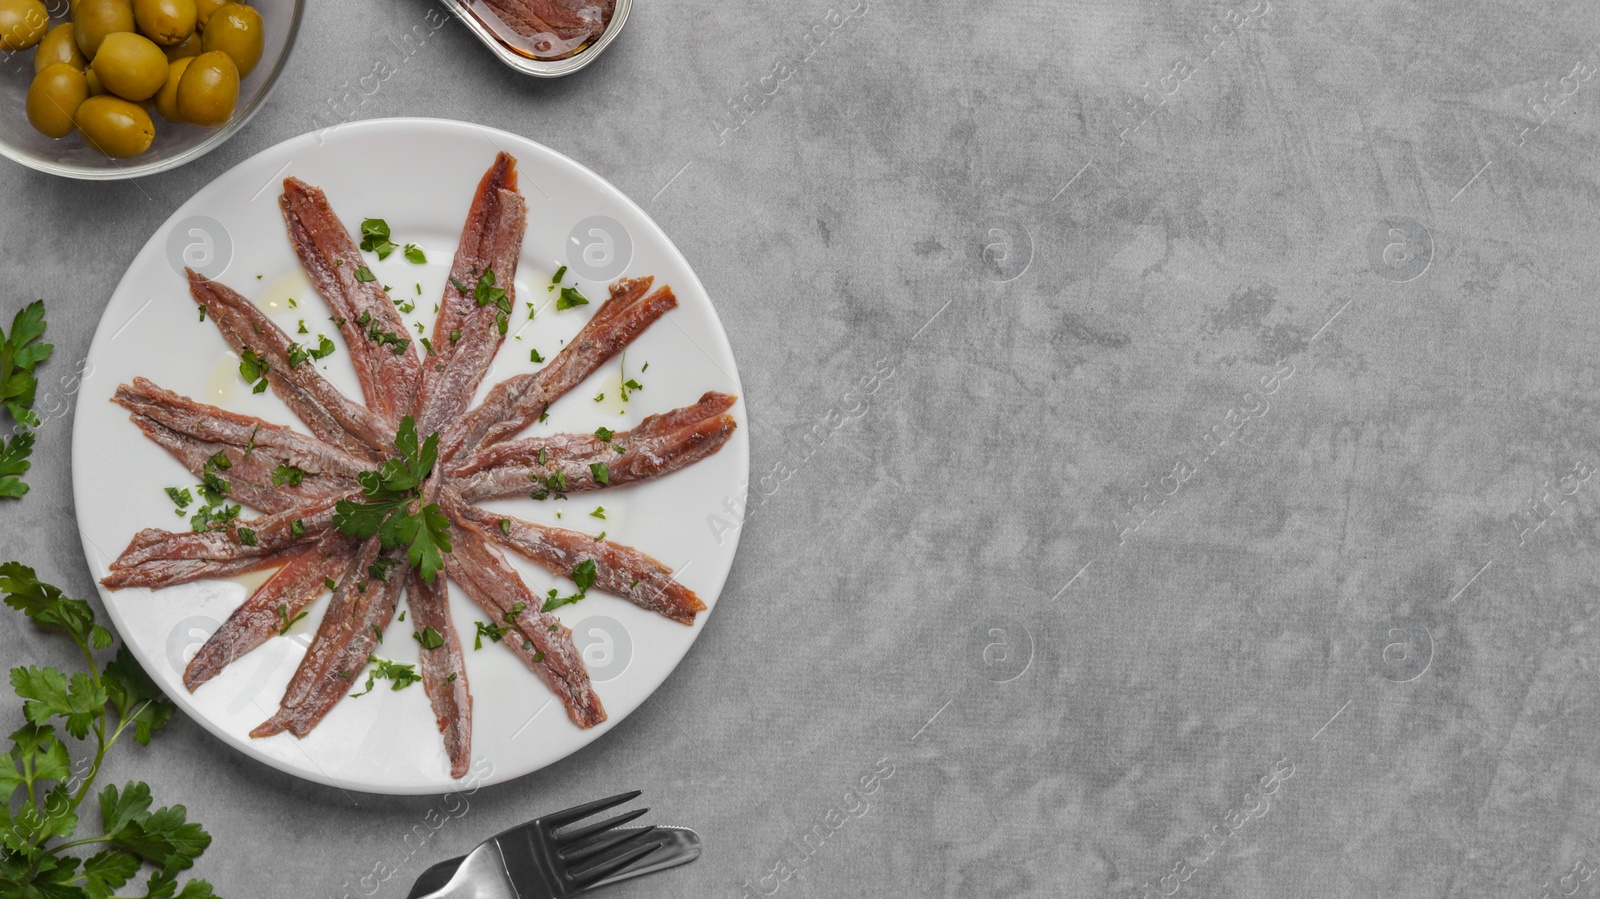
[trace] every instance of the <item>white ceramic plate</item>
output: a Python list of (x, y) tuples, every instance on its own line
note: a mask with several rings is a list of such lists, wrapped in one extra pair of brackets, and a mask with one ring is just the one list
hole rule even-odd
[[(527, 433), (629, 428), (644, 416), (690, 404), (708, 389), (742, 395), (731, 349), (710, 300), (684, 258), (648, 215), (607, 182), (570, 159), (517, 135), (450, 120), (394, 119), (354, 124), (289, 140), (244, 162), (200, 191), (162, 226), (138, 254), (109, 302), (91, 348), (76, 413), (73, 467), (78, 519), (87, 557), (97, 579), (141, 527), (185, 528), (163, 488), (193, 486), (195, 477), (142, 435), (109, 398), (117, 385), (139, 376), (206, 402), (288, 425), (298, 421), (270, 392), (254, 396), (237, 372), (237, 361), (211, 323), (201, 323), (180, 272), (186, 263), (245, 293), (292, 334), (300, 323), (339, 342), (327, 307), (300, 271), (277, 206), (281, 180), (291, 174), (323, 188), (348, 228), (371, 216), (387, 219), (396, 241), (424, 247), (429, 263), (415, 266), (397, 252), (381, 263), (367, 253), (368, 264), (395, 297), (419, 300), (408, 321), (430, 327), (475, 185), (499, 149), (515, 155), (529, 212), (511, 332), (480, 393), (506, 377), (534, 370), (530, 349), (550, 358), (589, 318), (611, 279), (648, 274), (673, 287), (681, 303), (628, 349), (627, 373), (645, 386), (624, 405), (618, 400), (621, 367), (616, 359), (550, 408), (549, 421)], [(272, 713), (328, 602), (325, 594), (287, 636), (273, 639), (191, 694), (181, 684), (182, 669), (199, 646), (266, 576), (261, 575), (157, 590), (100, 591), (117, 630), (152, 677), (188, 714), (225, 742), (260, 761), (315, 782), (380, 793), (417, 794), (453, 790), (440, 736), (420, 684), (394, 693), (384, 681), (367, 696), (343, 699), (307, 738), (251, 739), (247, 733)], [(710, 615), (687, 628), (613, 597), (597, 594), (559, 611), (582, 651), (610, 720), (592, 730), (577, 729), (548, 690), (501, 645), (472, 649), (473, 622), (488, 616), (452, 589), (453, 618), (463, 633), (474, 703), (473, 774), (482, 782), (501, 782), (545, 767), (597, 739), (641, 704), (674, 669)], [(732, 563), (738, 537), (724, 503), (743, 503), (749, 466), (743, 402), (732, 410), (741, 427), (719, 454), (662, 479), (559, 501), (507, 501), (494, 506), (531, 520), (598, 533), (658, 558), (713, 607)], [(547, 285), (561, 264), (595, 303), (558, 313)], [(376, 653), (403, 663), (417, 661), (409, 624), (396, 623)], [(344, 346), (323, 364), (330, 379), (353, 397), (361, 396)], [(517, 565), (536, 595), (564, 585), (530, 564)], [(528, 320), (526, 301), (538, 304), (536, 319)], [(604, 521), (589, 514), (602, 504)]]

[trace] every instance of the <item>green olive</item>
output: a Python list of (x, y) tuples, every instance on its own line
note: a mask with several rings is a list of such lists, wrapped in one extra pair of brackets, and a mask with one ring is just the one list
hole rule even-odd
[(118, 32), (107, 35), (93, 61), (91, 66), (107, 90), (125, 99), (139, 101), (149, 99), (161, 88), (168, 74), (168, 61), (158, 46), (146, 37), (129, 32)]
[(184, 58), (191, 58), (200, 54), (203, 50), (200, 32), (196, 30), (180, 43), (162, 48), (169, 61)]
[(166, 46), (179, 44), (196, 31), (197, 11), (194, 0), (134, 0), (134, 12), (139, 31), (157, 43)]
[(75, 114), (88, 95), (86, 77), (82, 71), (66, 63), (56, 63), (46, 67), (36, 75), (30, 87), (26, 102), (27, 117), (36, 130), (50, 138), (62, 138), (73, 131)]
[(0, 49), (14, 51), (32, 48), (40, 42), (48, 31), (49, 21), (48, 11), (40, 0), (0, 0)]
[(239, 73), (231, 58), (223, 51), (209, 51), (193, 59), (182, 75), (177, 92), (177, 107), (182, 120), (196, 124), (210, 126), (223, 124), (231, 117), (238, 98), (239, 86)]
[(88, 59), (93, 60), (105, 36), (113, 33), (132, 32), (136, 29), (130, 0), (78, 0), (74, 16), (75, 38), (79, 48)]
[(241, 78), (247, 77), (259, 62), (263, 52), (264, 38), (262, 18), (259, 12), (252, 8), (238, 3), (228, 3), (217, 9), (208, 22), (202, 33), (203, 48), (208, 51), (219, 50), (228, 54), (238, 69)]
[(149, 115), (140, 105), (117, 97), (107, 95), (87, 98), (77, 109), (76, 124), (91, 146), (108, 156), (115, 158), (125, 158), (139, 155), (149, 148), (154, 138), (154, 125)]
[(194, 58), (186, 57), (175, 60), (170, 63), (166, 82), (155, 97), (155, 105), (159, 113), (168, 121), (177, 122), (183, 121), (177, 102), (178, 88), (183, 74)]
[(91, 68), (85, 72), (86, 83), (89, 97), (103, 95), (108, 93), (101, 83), (97, 74)]
[(210, 17), (216, 10), (231, 0), (196, 0), (197, 14), (197, 21), (202, 28), (208, 23)]
[(64, 63), (80, 70), (87, 69), (87, 59), (76, 44), (72, 24), (64, 23), (50, 30), (41, 41), (36, 51), (34, 65), (36, 73), (55, 63)]

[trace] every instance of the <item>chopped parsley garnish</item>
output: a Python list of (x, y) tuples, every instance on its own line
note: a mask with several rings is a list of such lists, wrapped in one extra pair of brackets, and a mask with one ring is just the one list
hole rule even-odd
[(379, 556), (368, 568), (369, 578), (385, 583), (389, 582), (387, 576), (389, 569), (399, 563), (397, 559), (385, 556)]
[(504, 534), (509, 536), (511, 529), (511, 523), (509, 519), (500, 519), (498, 523), (499, 528), (502, 532)]
[(360, 246), (362, 250), (376, 253), (381, 261), (385, 259), (395, 250), (395, 245), (391, 240), (391, 231), (385, 220), (376, 218), (364, 219), (361, 225), (362, 239)]
[(605, 397), (605, 393), (601, 392), (594, 397), (594, 402), (598, 403), (603, 401)]
[(459, 341), (461, 336), (460, 330), (451, 330), (449, 333), (449, 338), (452, 343)]
[[(308, 360), (319, 361), (333, 354), (336, 349), (335, 344), (324, 335), (318, 335), (318, 344), (315, 348), (307, 347), (302, 347), (297, 343), (291, 343), (287, 351), (288, 360), (291, 366), (297, 366)], [(306, 333), (303, 327), (300, 333)]]
[(603, 506), (598, 506), (589, 514), (593, 517), (604, 520), (606, 519), (606, 514)]
[[(413, 665), (369, 657), (369, 661), (374, 665), (369, 670), (363, 691), (350, 694), (353, 698), (365, 695), (373, 690), (376, 680), (383, 679), (391, 681), (391, 691), (398, 691), (421, 681)], [(340, 675), (348, 677), (344, 672)]]
[(272, 476), (273, 485), (279, 487), (286, 486), (297, 487), (301, 485), (306, 474), (304, 470), (292, 465), (280, 464), (275, 469)]
[(440, 633), (432, 625), (426, 627), (419, 633), (414, 631), (413, 638), (420, 644), (423, 649), (436, 649), (442, 647), (444, 642)]
[(232, 462), (224, 452), (220, 451), (208, 458), (202, 470), (202, 481), (195, 489), (203, 504), (190, 519), (192, 529), (197, 532), (209, 530), (236, 519), (240, 512), (240, 506), (226, 502), (231, 494), (231, 485), (216, 472), (231, 468)]
[(176, 507), (176, 514), (182, 516), (187, 508), (193, 500), (193, 497), (190, 490), (186, 488), (182, 489), (168, 486), (165, 490), (166, 494)]
[(479, 621), (475, 622), (477, 630), (474, 643), (474, 650), (481, 650), (484, 637), (488, 638), (493, 642), (499, 642), (509, 628)]
[(425, 349), (428, 356), (432, 356), (437, 355), (430, 340), (426, 337), (421, 337), (420, 341)]
[(601, 426), (595, 430), (594, 434), (603, 441), (608, 442), (611, 440), (615, 433), (614, 431), (608, 428)]
[(596, 462), (589, 465), (590, 472), (596, 482), (602, 484), (609, 484), (609, 471), (607, 466), (602, 462)]
[(421, 248), (414, 244), (409, 243), (404, 246), (403, 253), (406, 259), (415, 264), (425, 264), (427, 261), (425, 253)]
[(298, 304), (296, 300), (292, 297), (287, 297), (287, 303), (290, 308), (298, 308)]
[[(531, 660), (534, 663), (542, 663), (545, 658), (545, 653), (542, 651), (537, 651), (532, 655)], [(531, 648), (531, 643), (525, 646), (525, 648)]]
[(303, 610), (292, 617), (289, 616), (287, 605), (280, 603), (276, 608), (276, 612), (281, 623), (276, 632), (281, 636), (286, 634), (294, 624), (308, 615), (308, 612)]
[(242, 349), (239, 370), (241, 376), (247, 382), (252, 384), (252, 394), (260, 394), (267, 390), (269, 385), (267, 379), (269, 368), (268, 362), (251, 348), (247, 346)]
[(355, 269), (354, 275), (357, 281), (363, 283), (370, 283), (376, 281), (375, 275), (365, 266), (361, 266)]
[(514, 624), (516, 617), (526, 610), (527, 604), (519, 601), (513, 604), (511, 608), (502, 616), (502, 620), (509, 624)]
[(207, 307), (203, 305), (198, 305), (198, 320), (203, 323), (206, 319), (207, 311)]
[(622, 381), (620, 390), (621, 400), (626, 403), (629, 399), (630, 393), (642, 390), (642, 386), (637, 380), (626, 377), (626, 351), (621, 354), (619, 362), (620, 371), (618, 376)]
[(297, 334), (310, 334), (304, 319), (299, 319), (298, 323)]
[(597, 570), (593, 559), (585, 559), (573, 569), (571, 576), (578, 589), (577, 593), (563, 597), (557, 595), (557, 591), (553, 589), (548, 592), (547, 599), (541, 610), (548, 613), (563, 606), (573, 604), (585, 598), (588, 589), (593, 586), (597, 576)]
[(237, 528), (237, 535), (240, 543), (245, 546), (254, 547), (258, 546), (256, 531), (242, 526)]
[(546, 289), (553, 291), (555, 287), (559, 285), (564, 278), (569, 267), (562, 264), (554, 274), (549, 288)]
[[(402, 457), (385, 460), (379, 469), (360, 473), (358, 477), (368, 501), (360, 503), (346, 499), (336, 503), (333, 524), (342, 533), (363, 539), (377, 535), (387, 550), (403, 544), (407, 545), (407, 559), (427, 583), (432, 583), (443, 565), (442, 555), (451, 551), (448, 520), (435, 504), (420, 504), (420, 487), (436, 465), (439, 435), (436, 431), (419, 444), (414, 418), (407, 416), (401, 420), (395, 443)], [(421, 507), (415, 512), (410, 511), (413, 502)]]
[(542, 363), (546, 360), (537, 349), (530, 349), (530, 362), (537, 363)]
[(560, 311), (590, 304), (588, 300), (576, 287), (563, 287), (556, 301), (556, 310)]
[(496, 276), (493, 268), (488, 268), (480, 275), (472, 294), (479, 308), (492, 304), (496, 305), (505, 313), (510, 313), (512, 309), (512, 304), (507, 292), (504, 288), (496, 286)]
[(540, 501), (551, 498), (562, 500), (568, 499), (565, 493), (568, 486), (566, 475), (564, 471), (558, 469), (547, 476), (541, 477), (535, 474), (529, 476), (530, 480), (538, 486), (531, 492), (531, 498)]
[(337, 583), (330, 577), (324, 577), (324, 586), (331, 591), (337, 589)]
[(302, 519), (295, 519), (290, 524), (290, 532), (292, 537), (297, 539), (305, 536), (306, 532), (306, 527)]

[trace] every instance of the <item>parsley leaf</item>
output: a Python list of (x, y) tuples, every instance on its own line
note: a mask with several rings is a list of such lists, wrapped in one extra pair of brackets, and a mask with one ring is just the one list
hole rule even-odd
[(574, 308), (578, 306), (589, 304), (589, 300), (575, 287), (563, 287), (555, 304), (558, 311)]
[(425, 253), (421, 248), (414, 244), (409, 243), (404, 246), (404, 255), (407, 260), (415, 264), (425, 264), (427, 261)]
[(478, 280), (473, 292), (477, 306), (482, 307), (492, 304), (496, 305), (502, 314), (508, 314), (513, 310), (513, 305), (507, 291), (503, 288), (496, 286), (496, 277), (494, 269), (490, 268), (485, 270)]
[(609, 470), (605, 463), (601, 462), (596, 462), (589, 465), (590, 472), (595, 481), (600, 484), (609, 484)]
[(273, 485), (278, 487), (287, 486), (297, 487), (301, 485), (307, 472), (295, 466), (286, 464), (280, 464), (275, 469), (272, 476)]
[(308, 616), (308, 612), (302, 611), (291, 617), (288, 613), (288, 608), (286, 604), (281, 603), (277, 606), (275, 611), (280, 621), (277, 631), (278, 635), (285, 635), (295, 623)]
[(390, 239), (391, 235), (390, 228), (384, 219), (368, 218), (361, 223), (362, 240), (359, 247), (363, 250), (376, 253), (381, 261), (385, 259), (395, 250), (396, 246)]
[(16, 422), (31, 427), (38, 427), (39, 422), (32, 410), (38, 383), (33, 375), (35, 367), (50, 357), (53, 351), (53, 345), (38, 342), (46, 330), (43, 300), (33, 302), (16, 314), (9, 336), (0, 331), (0, 405), (4, 405)]
[(444, 642), (440, 633), (432, 625), (426, 627), (420, 632), (413, 632), (413, 638), (420, 644), (423, 649), (436, 649), (442, 647)]
[(28, 492), (29, 486), (22, 481), (22, 477), (31, 467), (30, 458), (35, 439), (32, 432), (22, 431), (0, 445), (0, 497), (17, 498)]
[[(432, 583), (443, 565), (443, 554), (451, 551), (448, 520), (435, 504), (421, 504), (420, 487), (436, 465), (439, 435), (435, 432), (419, 443), (414, 419), (407, 415), (401, 422), (394, 442), (402, 457), (388, 459), (376, 470), (362, 472), (358, 477), (369, 503), (343, 499), (336, 504), (332, 525), (342, 533), (363, 539), (378, 535), (387, 550), (406, 545), (408, 561), (428, 583)], [(421, 507), (412, 512), (413, 504)]]
[(417, 673), (414, 666), (373, 657), (368, 657), (373, 666), (369, 670), (365, 685), (365, 689), (358, 693), (351, 693), (351, 697), (359, 697), (371, 692), (377, 679), (385, 679), (391, 681), (391, 691), (398, 691), (418, 682), (422, 679)]
[(474, 650), (482, 650), (483, 638), (488, 637), (492, 642), (500, 642), (503, 636), (511, 628), (479, 621), (475, 622), (477, 630), (474, 643)]
[(553, 589), (548, 592), (546, 600), (542, 607), (542, 612), (550, 612), (563, 606), (573, 604), (585, 598), (588, 590), (593, 585), (597, 575), (596, 567), (593, 559), (585, 559), (572, 569), (571, 576), (578, 589), (577, 593), (562, 597)]
[(252, 348), (245, 346), (241, 352), (239, 370), (241, 377), (248, 383), (252, 384), (252, 394), (258, 394), (265, 392), (269, 385), (267, 378), (270, 369), (268, 361), (255, 352)]

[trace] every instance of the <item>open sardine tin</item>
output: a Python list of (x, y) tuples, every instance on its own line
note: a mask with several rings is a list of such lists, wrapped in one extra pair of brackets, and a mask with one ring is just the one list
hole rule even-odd
[(518, 38), (482, 0), (443, 0), (445, 6), (504, 64), (521, 73), (540, 78), (558, 78), (575, 73), (595, 61), (617, 37), (627, 22), (632, 0), (616, 0), (610, 19), (601, 35), (567, 57), (559, 59), (544, 59), (522, 53), (510, 43)]

